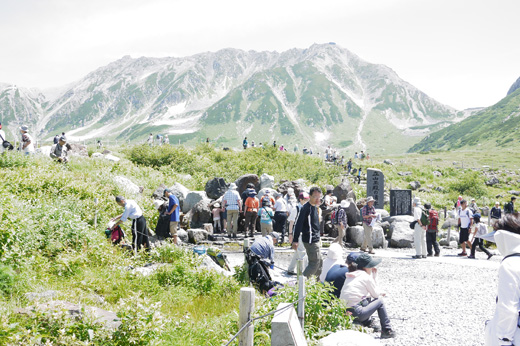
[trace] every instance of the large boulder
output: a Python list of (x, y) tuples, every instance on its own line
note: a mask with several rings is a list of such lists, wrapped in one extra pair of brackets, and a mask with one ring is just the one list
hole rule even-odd
[(303, 179), (299, 179), (295, 181), (281, 181), (277, 189), (277, 191), (285, 195), (287, 192), (289, 188), (293, 188), (295, 195), (298, 196), (301, 191), (307, 191), (307, 189), (305, 183)]
[(70, 149), (68, 151), (69, 155), (81, 156), (88, 157), (88, 152), (87, 147), (88, 146), (75, 143), (70, 143), (69, 145)]
[(392, 161), (390, 159), (386, 159), (382, 162), (388, 165), (394, 165)]
[(208, 234), (205, 230), (201, 229), (191, 229), (189, 230), (188, 231), (188, 239), (190, 243), (197, 244), (202, 241), (204, 241), (208, 239)]
[(319, 340), (318, 346), (378, 346), (382, 345), (379, 340), (376, 340), (372, 335), (358, 331), (352, 330), (343, 330), (331, 334)]
[(140, 190), (139, 186), (138, 186), (130, 180), (128, 178), (120, 176), (116, 176), (115, 178), (114, 176), (114, 181), (119, 187), (119, 188), (125, 192), (125, 194), (135, 195), (139, 194), (141, 190)]
[(247, 184), (251, 183), (255, 186), (255, 190), (258, 191), (260, 188), (260, 181), (259, 177), (255, 174), (247, 174), (238, 178), (234, 183), (238, 186), (237, 190), (241, 196), (242, 192), (246, 190), (247, 186)]
[(260, 189), (269, 188), (273, 188), (274, 186), (274, 177), (265, 173), (263, 173), (260, 178)]
[(162, 184), (160, 184), (155, 190), (153, 194), (152, 193), (152, 197), (154, 200), (158, 200), (161, 199), (164, 195), (164, 190), (166, 189), (166, 185)]
[[(364, 230), (363, 226), (350, 226), (347, 231), (347, 237), (353, 245), (357, 246), (361, 246), (363, 242), (364, 238)], [(373, 226), (372, 238), (373, 248), (379, 248), (383, 247), (384, 232), (380, 225)]]
[(182, 212), (186, 212), (184, 210), (184, 201), (190, 191), (187, 188), (181, 184), (177, 182), (170, 189), (171, 193), (177, 197), (178, 198), (180, 207)]
[(391, 237), (389, 245), (392, 247), (401, 248), (412, 248), (414, 240), (414, 230), (409, 227), (409, 222), (396, 222), (391, 223), (390, 230), (390, 237)]
[(486, 185), (491, 186), (492, 186), (496, 185), (500, 183), (499, 179), (495, 176), (491, 177), (487, 182), (486, 180)]
[(339, 202), (346, 199), (352, 198), (354, 202), (356, 199), (355, 193), (353, 190), (348, 179), (343, 179), (342, 182), (333, 189), (333, 196), (336, 196)]
[(227, 185), (224, 179), (225, 178), (220, 178), (214, 177), (216, 178), (211, 179), (206, 183), (205, 187), (205, 191), (207, 195), (210, 199), (218, 199), (222, 196), (224, 195), (228, 188), (228, 183)]
[(412, 172), (407, 171), (405, 172), (398, 172), (397, 174), (400, 176), (407, 176), (412, 175)]
[(441, 228), (444, 229), (448, 229), (450, 227), (457, 227), (458, 225), (458, 219), (456, 218), (447, 218), (443, 224), (442, 224)]
[(346, 210), (347, 218), (347, 222), (349, 226), (355, 226), (357, 223), (361, 221), (360, 218), (360, 211), (355, 203), (353, 198), (348, 198), (347, 201), (349, 202), (349, 206)]
[(383, 221), (387, 221), (391, 224), (395, 222), (405, 222), (409, 223), (414, 221), (414, 220), (413, 216), (409, 215), (394, 215), (396, 216), (385, 217), (384, 216)]
[(508, 193), (513, 195), (518, 196), (520, 195), (520, 191), (513, 190), (509, 190)]
[(179, 229), (177, 232), (178, 239), (185, 243), (188, 243), (189, 239), (188, 232), (182, 229)]
[(192, 208), (191, 212), (190, 227), (195, 228), (202, 228), (205, 223), (209, 223), (211, 221), (211, 217), (210, 200), (208, 199), (202, 199)]
[(481, 208), (480, 207), (481, 215), (484, 216), (489, 216), (490, 210), (490, 208), (486, 206)]
[(189, 212), (196, 204), (202, 200), (207, 199), (208, 199), (205, 191), (193, 191), (188, 193), (182, 205), (182, 212), (185, 213)]
[(386, 218), (390, 216), (389, 212), (384, 209), (376, 209), (376, 213), (380, 214), (381, 216), (381, 218)]

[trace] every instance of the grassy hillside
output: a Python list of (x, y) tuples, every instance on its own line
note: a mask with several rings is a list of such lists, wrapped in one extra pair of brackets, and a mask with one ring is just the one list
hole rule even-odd
[(451, 125), (441, 130), (431, 134), (415, 145), (410, 148), (409, 152), (440, 150), (467, 149), (471, 149), (488, 150), (496, 148), (501, 149), (514, 148), (518, 148), (520, 143), (518, 132), (520, 125), (520, 88), (494, 105), (479, 112), (456, 124)]

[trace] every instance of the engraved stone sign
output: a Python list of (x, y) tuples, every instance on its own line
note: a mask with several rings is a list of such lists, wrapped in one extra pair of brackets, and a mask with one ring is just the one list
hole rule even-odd
[(401, 215), (412, 215), (412, 191), (408, 189), (403, 190), (397, 189), (391, 189), (390, 192), (390, 216)]
[(384, 206), (384, 175), (382, 171), (378, 169), (369, 168), (367, 171), (367, 197), (372, 196), (376, 200), (373, 206), (377, 209), (382, 209)]

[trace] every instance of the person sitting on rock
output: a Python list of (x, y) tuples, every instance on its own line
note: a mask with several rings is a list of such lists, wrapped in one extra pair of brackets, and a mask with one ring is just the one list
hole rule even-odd
[(356, 319), (358, 321), (366, 326), (372, 327), (368, 322), (372, 314), (377, 311), (381, 325), (381, 338), (383, 339), (395, 337), (395, 333), (392, 329), (385, 305), (382, 298), (386, 295), (380, 291), (376, 283), (377, 269), (375, 268), (381, 261), (381, 259), (376, 259), (365, 253), (361, 253), (354, 262), (348, 266), (348, 273), (345, 274), (345, 281), (341, 291), (340, 297), (345, 303), (348, 309)]
[(330, 245), (327, 256), (323, 261), (322, 270), (319, 279), (320, 282), (324, 282), (329, 270), (335, 265), (344, 263), (342, 258), (343, 252), (342, 248), (338, 243), (334, 243)]

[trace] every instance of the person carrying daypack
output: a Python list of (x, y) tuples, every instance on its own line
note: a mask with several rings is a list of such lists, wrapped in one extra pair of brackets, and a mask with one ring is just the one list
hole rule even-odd
[(516, 200), (516, 198), (517, 197), (513, 196), (511, 197), (511, 201), (505, 204), (504, 207), (504, 214), (510, 214), (514, 213), (514, 204)]
[(338, 243), (343, 247), (343, 239), (346, 233), (346, 229), (348, 228), (348, 219), (347, 215), (346, 210), (349, 206), (349, 202), (345, 200), (342, 200), (339, 208), (333, 211), (332, 216), (332, 224), (336, 227), (338, 231), (338, 235), (333, 242)]
[(425, 203), (424, 207), (428, 213), (429, 222), (427, 226), (426, 235), (426, 245), (428, 256), (429, 257), (433, 256), (432, 246), (435, 251), (435, 257), (440, 257), (440, 249), (439, 244), (437, 241), (437, 236), (439, 219), (438, 212), (434, 209), (432, 207), (430, 203)]

